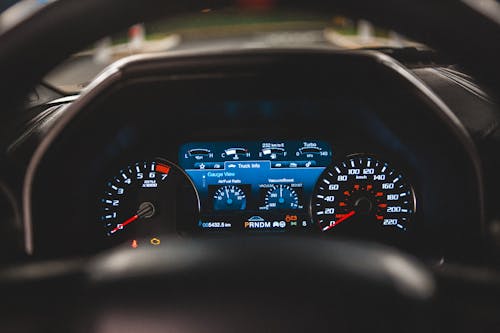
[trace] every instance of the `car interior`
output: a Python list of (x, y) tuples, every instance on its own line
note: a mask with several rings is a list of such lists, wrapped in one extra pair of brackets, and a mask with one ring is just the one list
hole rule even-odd
[(4, 99), (0, 111), (0, 227), (2, 238), (0, 245), (0, 332), (367, 332), (496, 332), (500, 331), (500, 127), (500, 2), (495, 0), (303, 1), (287, 0), (190, 1), (76, 0), (35, 1), (23, 0), (0, 12), (0, 93)]

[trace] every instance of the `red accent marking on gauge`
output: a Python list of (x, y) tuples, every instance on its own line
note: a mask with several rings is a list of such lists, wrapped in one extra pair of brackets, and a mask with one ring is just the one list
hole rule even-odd
[(351, 195), (349, 191), (344, 191), (344, 195), (349, 196)]
[(375, 196), (378, 197), (382, 197), (384, 195), (383, 192), (377, 192)]
[(169, 173), (170, 169), (170, 167), (166, 165), (162, 164), (157, 164), (155, 168), (156, 171), (160, 173), (167, 174)]
[(379, 204), (378, 207), (383, 208), (385, 208), (389, 205), (385, 204)]
[(120, 224), (119, 224), (113, 229), (109, 232), (112, 234), (122, 229), (129, 224), (133, 222), (139, 218), (139, 215), (135, 214), (137, 215), (135, 215), (128, 219), (124, 222)]
[(361, 185), (358, 184), (354, 185), (354, 189), (357, 190), (361, 189), (360, 188), (360, 186)]
[(348, 205), (344, 202), (340, 202), (339, 205), (340, 207), (344, 207)]
[(321, 230), (326, 231), (327, 231), (338, 225), (351, 217), (357, 213), (353, 210), (346, 214), (337, 214), (336, 217), (340, 215), (344, 215), (342, 217), (335, 221), (335, 223), (326, 227)]
[(367, 187), (366, 187), (368, 191), (372, 190), (373, 189), (373, 185), (367, 185)]
[(376, 216), (377, 220), (382, 220), (385, 218), (383, 216), (377, 215)]

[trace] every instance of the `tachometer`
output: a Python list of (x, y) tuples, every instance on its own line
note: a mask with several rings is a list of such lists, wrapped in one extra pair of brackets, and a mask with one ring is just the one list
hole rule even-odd
[(358, 228), (406, 231), (410, 220), (415, 211), (415, 197), (413, 189), (401, 172), (397, 171), (387, 163), (371, 156), (361, 155), (354, 155), (344, 161), (327, 168), (318, 181), (311, 202), (311, 211), (313, 218), (322, 231), (329, 231), (341, 224), (354, 226)]
[(100, 219), (104, 226), (107, 237), (108, 236), (125, 240), (142, 238), (159, 239), (159, 234), (175, 230), (175, 221), (176, 215), (179, 211), (179, 200), (184, 200), (181, 205), (191, 211), (197, 211), (199, 207), (198, 197), (190, 180), (180, 168), (168, 161), (158, 159), (151, 161), (142, 161), (127, 166), (119, 171), (106, 185), (105, 193), (101, 200), (101, 214)]

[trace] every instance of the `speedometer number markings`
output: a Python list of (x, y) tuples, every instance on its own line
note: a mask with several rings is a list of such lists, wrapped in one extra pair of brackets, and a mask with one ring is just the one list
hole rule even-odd
[(357, 224), (361, 227), (367, 227), (407, 231), (408, 223), (415, 210), (415, 203), (413, 190), (402, 174), (394, 169), (387, 163), (370, 156), (359, 155), (352, 157), (345, 161), (327, 168), (320, 178), (311, 201), (311, 212), (314, 219), (322, 231), (332, 230), (340, 224)]

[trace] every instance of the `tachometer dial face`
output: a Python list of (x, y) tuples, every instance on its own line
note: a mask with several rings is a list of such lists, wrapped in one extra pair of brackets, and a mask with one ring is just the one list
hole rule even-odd
[(414, 193), (412, 188), (402, 173), (392, 168), (389, 164), (374, 157), (363, 155), (354, 155), (344, 161), (327, 168), (318, 181), (311, 202), (311, 211), (313, 218), (323, 232), (332, 231), (350, 226), (358, 229), (371, 230), (377, 229), (384, 230), (406, 231), (408, 227), (416, 206)]
[(274, 185), (267, 191), (265, 199), (265, 204), (267, 208), (271, 210), (278, 209), (295, 209), (299, 208), (299, 199), (296, 191), (292, 187), (288, 185), (281, 184), (279, 185)]
[(221, 187), (217, 189), (214, 195), (214, 210), (218, 211), (225, 210), (246, 210), (246, 196), (243, 190), (237, 186), (231, 185), (227, 185)]
[(158, 159), (151, 161), (144, 161), (131, 164), (120, 170), (106, 183), (104, 194), (101, 200), (101, 214), (100, 219), (104, 227), (107, 236), (124, 240), (144, 238), (157, 239), (161, 233), (172, 232), (175, 228), (176, 214), (180, 213), (179, 200), (184, 200), (183, 205), (189, 211), (197, 211), (199, 207), (198, 197), (191, 182), (182, 170), (170, 162)]

